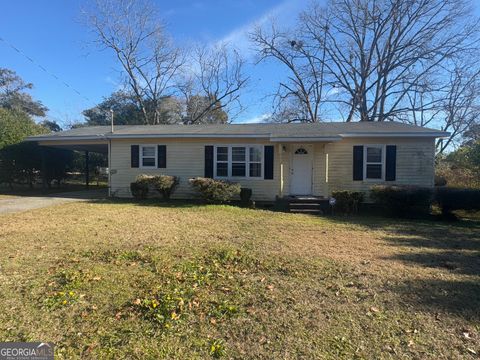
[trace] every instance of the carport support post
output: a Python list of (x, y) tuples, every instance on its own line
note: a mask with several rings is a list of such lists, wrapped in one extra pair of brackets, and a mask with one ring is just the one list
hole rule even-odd
[(46, 193), (47, 191), (47, 177), (46, 170), (47, 172), (46, 159), (46, 150), (44, 146), (40, 147), (41, 151), (41, 165), (42, 185), (42, 192)]
[(89, 186), (89, 151), (85, 151), (85, 179), (86, 187), (88, 190)]

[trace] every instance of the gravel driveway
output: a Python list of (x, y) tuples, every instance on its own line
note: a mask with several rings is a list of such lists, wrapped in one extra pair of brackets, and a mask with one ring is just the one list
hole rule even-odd
[(0, 200), (0, 214), (7, 213), (12, 213), (19, 212), (46, 207), (59, 204), (71, 202), (88, 201), (94, 199), (106, 198), (106, 190), (84, 190), (86, 191), (64, 192), (66, 193), (51, 194), (47, 196), (22, 196)]

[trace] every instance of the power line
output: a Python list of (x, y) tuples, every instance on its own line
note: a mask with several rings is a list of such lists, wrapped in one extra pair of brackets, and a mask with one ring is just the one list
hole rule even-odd
[(66, 87), (73, 91), (81, 97), (90, 102), (91, 101), (88, 97), (83, 95), (74, 87), (58, 76), (48, 70), (18, 48), (8, 41), (0, 37), (0, 41), (4, 43), (8, 46), (27, 59), (33, 64), (37, 66), (39, 68), (44, 72), (55, 79)]

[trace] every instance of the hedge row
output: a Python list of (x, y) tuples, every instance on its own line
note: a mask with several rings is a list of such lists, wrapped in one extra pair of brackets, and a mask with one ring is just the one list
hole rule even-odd
[(427, 188), (412, 186), (388, 186), (378, 185), (371, 188), (370, 196), (372, 200), (384, 210), (388, 214), (392, 216), (408, 218), (409, 217), (420, 217), (427, 216), (430, 212), (433, 195), (433, 192), (431, 188)]
[[(439, 206), (444, 217), (453, 217), (452, 211), (457, 210), (480, 210), (480, 190), (474, 189), (440, 188), (435, 189), (415, 186), (392, 186), (376, 185), (371, 188), (370, 193), (370, 198), (385, 214), (396, 217), (411, 218), (427, 217), (430, 213), (432, 204), (435, 204)], [(359, 192), (343, 191), (337, 191), (332, 193), (332, 197), (336, 199), (334, 207), (335, 211), (339, 213), (350, 214), (356, 214), (363, 200), (363, 194)]]
[(446, 188), (437, 188), (435, 196), (435, 201), (441, 209), (443, 215), (448, 217), (452, 216), (452, 211), (457, 210), (480, 210), (480, 190), (476, 189), (447, 188)]
[[(426, 217), (430, 212), (432, 204), (437, 204), (445, 217), (452, 217), (452, 210), (480, 210), (480, 190), (473, 189), (441, 188), (436, 189), (412, 186), (392, 186), (376, 185), (371, 188), (370, 195), (371, 200), (387, 214), (397, 217)], [(240, 195), (242, 206), (252, 206), (251, 197), (252, 193), (251, 189), (242, 189), (239, 184), (226, 181), (207, 178), (198, 177), (189, 180), (190, 184), (207, 203), (225, 203)], [(146, 198), (151, 188), (161, 194), (164, 199), (169, 199), (179, 183), (179, 177), (164, 175), (151, 176), (147, 175), (139, 175), (135, 182), (131, 183), (130, 188), (133, 196), (138, 199)], [(358, 213), (360, 205), (364, 200), (363, 192), (341, 191), (336, 191), (331, 194), (335, 201), (334, 210), (339, 213), (352, 214)]]
[[(200, 195), (206, 202), (213, 203), (224, 203), (229, 201), (240, 194), (243, 202), (250, 203), (251, 189), (246, 189), (241, 193), (241, 188), (239, 184), (226, 181), (198, 177), (189, 180), (190, 184), (198, 191)], [(137, 177), (135, 181), (130, 184), (130, 189), (134, 198), (139, 199), (143, 199), (147, 198), (150, 190), (152, 188), (159, 192), (165, 200), (169, 199), (179, 183), (179, 178), (174, 176), (164, 175), (151, 176), (142, 174)]]

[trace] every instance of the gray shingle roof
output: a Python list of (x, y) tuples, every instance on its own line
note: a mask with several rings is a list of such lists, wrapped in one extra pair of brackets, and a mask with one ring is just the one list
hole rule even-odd
[(29, 141), (47, 140), (102, 139), (114, 138), (175, 137), (207, 137), (211, 138), (220, 137), (251, 137), (276, 139), (280, 140), (294, 138), (317, 139), (335, 138), (340, 139), (344, 137), (402, 136), (439, 137), (447, 136), (448, 133), (433, 129), (426, 128), (395, 122), (327, 122), (325, 123), (307, 123), (275, 124), (271, 123), (263, 124), (237, 124), (215, 125), (154, 125), (150, 126), (138, 125), (127, 125), (115, 126), (113, 135), (110, 131), (110, 126), (98, 126), (78, 128), (46, 135), (33, 136), (28, 138)]

